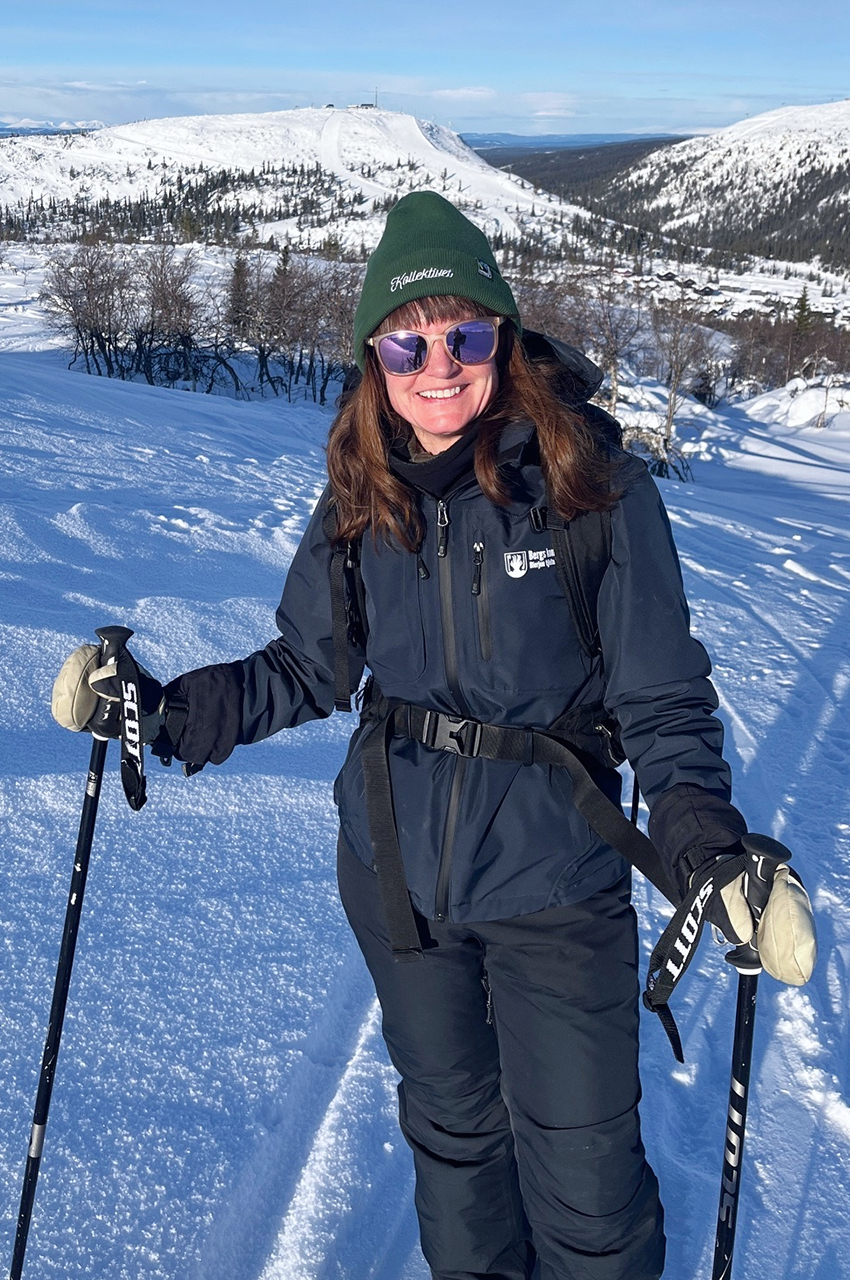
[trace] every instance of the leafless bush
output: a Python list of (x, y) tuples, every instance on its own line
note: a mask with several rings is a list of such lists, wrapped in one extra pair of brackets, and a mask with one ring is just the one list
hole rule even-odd
[(640, 295), (631, 293), (612, 263), (607, 263), (598, 273), (582, 275), (575, 280), (571, 299), (573, 332), (577, 335), (577, 344), (598, 360), (609, 379), (609, 410), (616, 415), (619, 398), (619, 365), (627, 359), (642, 329), (642, 305)]
[(83, 357), (88, 372), (118, 378), (143, 378), (152, 385), (182, 385), (207, 391), (221, 389), (241, 397), (251, 393), (306, 394), (324, 404), (332, 381), (341, 377), (352, 361), (351, 334), (363, 268), (344, 263), (292, 258), (286, 251), (276, 258), (267, 251), (236, 254), (225, 288), (204, 286), (197, 253), (162, 245), (149, 248), (112, 246), (101, 242), (78, 245), (57, 255), (47, 273), (41, 297), (50, 325), (73, 347), (73, 360)]
[(730, 390), (742, 396), (752, 395), (786, 383), (795, 376), (812, 377), (838, 370), (842, 372), (850, 370), (850, 330), (808, 310), (807, 301), (803, 294), (792, 315), (749, 312), (718, 322), (718, 326), (732, 338), (733, 354), (730, 370)]
[(559, 281), (542, 281), (532, 276), (526, 276), (513, 283), (513, 290), (522, 318), (524, 327), (576, 346), (582, 345), (582, 330), (577, 325), (577, 309), (574, 304), (574, 283), (570, 279)]
[(676, 424), (687, 396), (698, 391), (705, 397), (711, 369), (718, 356), (719, 346), (716, 338), (706, 327), (700, 314), (683, 294), (669, 304), (653, 303), (650, 318), (655, 364), (655, 376), (667, 389), (667, 405), (660, 427), (658, 443), (654, 446), (655, 464), (652, 468), (656, 475), (680, 474), (683, 463), (677, 460)]
[(324, 405), (331, 381), (342, 378), (354, 359), (351, 348), (354, 314), (362, 278), (362, 268), (350, 264), (312, 259), (295, 259), (285, 251), (272, 266), (269, 255), (261, 252), (248, 256), (238, 255), (231, 270), (226, 315), (234, 345), (251, 352), (256, 361), (259, 392), (266, 388), (290, 398), (302, 391)]
[(46, 273), (41, 299), (52, 329), (73, 344), (75, 359), (82, 354), (88, 371), (111, 377), (126, 377), (123, 346), (127, 333), (132, 297), (132, 272), (126, 255), (100, 243), (80, 245), (57, 256)]

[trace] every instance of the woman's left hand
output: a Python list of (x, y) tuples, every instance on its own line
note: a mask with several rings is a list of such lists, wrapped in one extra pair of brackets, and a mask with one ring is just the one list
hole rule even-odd
[[(798, 986), (805, 984), (812, 975), (817, 956), (816, 930), (810, 899), (798, 874), (784, 862), (776, 868), (770, 893), (756, 930), (755, 921), (746, 897), (746, 872), (742, 872), (726, 885), (713, 893), (706, 906), (707, 917), (719, 927), (729, 941), (738, 944), (754, 941), (764, 969), (776, 979), (787, 984)], [(734, 855), (740, 849), (734, 848), (728, 851)]]

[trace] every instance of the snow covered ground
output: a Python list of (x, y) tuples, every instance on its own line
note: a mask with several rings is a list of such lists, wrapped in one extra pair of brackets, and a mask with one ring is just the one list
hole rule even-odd
[[(147, 808), (132, 815), (120, 789), (115, 748), (110, 753), (25, 1274), (45, 1280), (426, 1280), (416, 1241), (409, 1154), (394, 1125), (394, 1076), (384, 1054), (370, 984), (335, 897), (331, 789), (351, 725), (341, 714), (246, 750), (194, 779), (151, 765)], [(0, 849), (0, 1259), (9, 1259), (90, 743), (57, 728), (48, 713), (51, 682), (66, 653), (107, 622), (134, 627), (137, 655), (159, 676), (245, 654), (269, 638), (285, 569), (322, 483), (327, 413), (309, 406), (235, 402), (93, 379), (66, 370), (57, 352), (7, 349), (40, 345), (20, 327), (0, 351)], [(708, 416), (692, 485), (662, 484), (681, 551), (697, 632), (713, 653), (739, 803), (753, 825), (790, 845), (818, 908), (822, 955), (814, 981), (799, 991), (762, 979), (736, 1275), (752, 1280), (839, 1280), (850, 1275), (850, 711), (850, 414), (836, 403), (827, 428), (815, 428), (823, 388), (805, 413), (799, 387)], [(707, 1280), (710, 1264), (724, 1130), (735, 981), (709, 939), (675, 999), (687, 1062), (678, 1069), (655, 1018), (643, 1033), (644, 1135), (668, 1205), (669, 1280)], [(635, 890), (647, 954), (668, 912), (642, 883)]]

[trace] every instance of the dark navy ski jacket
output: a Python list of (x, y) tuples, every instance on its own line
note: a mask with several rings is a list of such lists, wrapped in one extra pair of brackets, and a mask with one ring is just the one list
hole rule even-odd
[[(730, 782), (707, 653), (691, 635), (677, 556), (659, 492), (643, 464), (629, 458), (617, 479), (623, 495), (612, 511), (612, 555), (600, 588), (597, 610), (603, 657), (591, 659), (582, 651), (556, 571), (550, 533), (534, 530), (528, 513), (547, 504), (533, 425), (520, 424), (503, 433), (501, 463), (513, 491), (510, 507), (497, 509), (483, 494), (472, 474), (441, 500), (419, 494), (427, 531), (419, 555), (363, 537), (362, 570), (368, 628), (365, 650), (351, 650), (355, 677), (367, 666), (385, 697), (488, 723), (545, 729), (573, 708), (603, 703), (620, 724), (622, 742), (652, 813), (650, 832), (683, 891), (693, 867), (736, 842), (746, 827), (730, 801)], [(563, 769), (460, 756), (400, 736), (392, 741), (389, 760), (396, 824), (412, 901), (424, 916), (461, 922), (507, 918), (581, 900), (621, 878), (622, 858), (593, 833), (571, 802), (571, 783)], [(235, 747), (333, 712), (335, 683), (329, 579), (330, 547), (323, 528), (324, 503), (319, 503), (290, 567), (277, 616), (280, 636), (243, 661), (190, 671), (168, 687), (188, 699), (189, 713), (174, 754), (195, 764), (221, 763)], [(365, 718), (355, 732), (334, 789), (344, 841), (368, 865), (373, 864), (359, 751), (372, 726)], [(613, 769), (600, 771), (599, 782), (609, 796), (619, 799), (620, 777)]]

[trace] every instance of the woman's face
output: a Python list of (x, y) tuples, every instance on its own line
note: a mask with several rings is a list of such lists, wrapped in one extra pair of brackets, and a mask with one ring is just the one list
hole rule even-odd
[[(442, 342), (431, 344), (429, 357), (424, 367), (415, 374), (404, 376), (391, 375), (382, 370), (390, 402), (393, 408), (411, 427), (422, 448), (433, 455), (449, 449), (490, 403), (498, 389), (498, 374), (495, 357), (482, 364), (465, 366), (451, 358)], [(427, 336), (443, 334), (452, 322), (473, 318), (469, 313), (459, 313), (450, 323), (445, 320), (430, 324), (417, 324), (416, 329)]]

